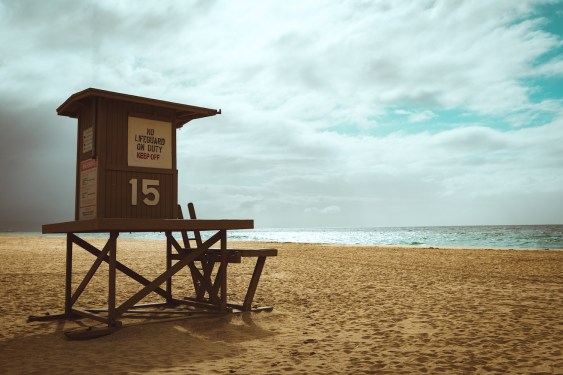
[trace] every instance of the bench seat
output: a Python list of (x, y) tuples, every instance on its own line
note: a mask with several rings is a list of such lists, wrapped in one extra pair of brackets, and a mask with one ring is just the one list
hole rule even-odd
[[(242, 258), (247, 257), (262, 257), (277, 256), (277, 249), (269, 248), (256, 249), (254, 248), (230, 248), (226, 250), (228, 263), (241, 263)], [(201, 256), (195, 259), (197, 261), (208, 261), (221, 262), (221, 249), (212, 248), (205, 253)], [(173, 260), (179, 260), (183, 257), (178, 254), (171, 255)], [(189, 253), (190, 249), (186, 249)]]

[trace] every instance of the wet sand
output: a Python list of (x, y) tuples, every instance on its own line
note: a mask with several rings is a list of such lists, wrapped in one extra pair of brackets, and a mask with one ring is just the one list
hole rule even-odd
[[(563, 251), (401, 248), (307, 244), (236, 244), (248, 247), (275, 247), (279, 249), (278, 258), (268, 258), (255, 299), (256, 304), (274, 306), (274, 311), (200, 319), (188, 319), (126, 327), (108, 336), (86, 341), (68, 341), (62, 331), (82, 326), (94, 326), (99, 324), (88, 320), (74, 321), (25, 322), (29, 315), (60, 312), (64, 302), (65, 241), (63, 237), (0, 236), (0, 373), (5, 374), (111, 374), (243, 374), (328, 373), (357, 374), (468, 373), (563, 374)], [(117, 259), (152, 280), (164, 267), (165, 242), (119, 239)], [(107, 267), (103, 265), (76, 305), (85, 307), (105, 305), (107, 290)], [(246, 284), (252, 274), (253, 260), (229, 266), (229, 300), (242, 301)], [(74, 259), (75, 287), (91, 265), (95, 257), (77, 248)], [(117, 291), (120, 300), (140, 289), (140, 285), (118, 274)], [(176, 297), (190, 293), (188, 272), (174, 279)], [(159, 297), (150, 295), (145, 301), (160, 301)], [(100, 249), (103, 245), (103, 240), (92, 240)]]

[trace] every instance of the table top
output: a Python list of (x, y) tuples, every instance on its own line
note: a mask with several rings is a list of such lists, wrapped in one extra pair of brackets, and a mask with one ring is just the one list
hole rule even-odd
[(221, 220), (195, 219), (142, 219), (120, 218), (100, 218), (102, 219), (81, 220), (42, 225), (42, 233), (46, 234), (57, 233), (92, 233), (115, 232), (154, 232), (177, 231), (191, 231), (196, 230), (201, 231), (250, 229), (254, 228), (254, 220), (233, 220), (229, 219)]

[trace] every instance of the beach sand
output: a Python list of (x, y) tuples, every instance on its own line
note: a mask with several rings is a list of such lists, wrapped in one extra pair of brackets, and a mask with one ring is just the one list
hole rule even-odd
[[(58, 237), (0, 236), (0, 374), (278, 374), (293, 373), (314, 374), (509, 373), (563, 374), (563, 251), (531, 251), (333, 246), (313, 244), (235, 244), (250, 247), (275, 247), (280, 250), (277, 258), (268, 258), (255, 299), (256, 304), (274, 306), (274, 311), (200, 319), (187, 319), (126, 327), (108, 336), (86, 341), (68, 341), (62, 331), (78, 327), (98, 324), (88, 320), (74, 321), (25, 322), (28, 316), (59, 312), (63, 309), (65, 272), (65, 238)], [(119, 239), (117, 259), (151, 279), (164, 269), (164, 241)], [(85, 307), (106, 305), (108, 267), (104, 265), (76, 305)], [(252, 273), (253, 259), (229, 266), (229, 299), (242, 301), (246, 282)], [(74, 251), (75, 287), (94, 261), (93, 256), (79, 248)], [(140, 285), (118, 276), (117, 289), (119, 299), (138, 290)], [(179, 297), (188, 292), (188, 275), (174, 279)], [(91, 240), (101, 249), (104, 240)], [(159, 301), (153, 295), (145, 301)]]

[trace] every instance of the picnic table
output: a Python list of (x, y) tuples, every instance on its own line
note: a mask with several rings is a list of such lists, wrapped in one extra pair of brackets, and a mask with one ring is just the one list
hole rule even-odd
[[(108, 332), (122, 326), (122, 318), (129, 312), (152, 312), (140, 309), (161, 306), (170, 307), (188, 305), (208, 311), (223, 313), (257, 310), (271, 310), (271, 307), (253, 308), (252, 303), (266, 257), (277, 255), (277, 249), (228, 249), (227, 244), (227, 230), (253, 229), (254, 224), (252, 220), (152, 219), (98, 218), (43, 225), (42, 231), (47, 234), (51, 233), (66, 234), (66, 265), (65, 306), (64, 313), (44, 316), (31, 316), (30, 320), (70, 319), (83, 317), (107, 324)], [(166, 236), (166, 269), (153, 280), (149, 280), (137, 272), (117, 260), (117, 238), (123, 232), (164, 232)], [(229, 263), (240, 263), (242, 257), (257, 257), (256, 265), (242, 305), (227, 301), (227, 267)], [(109, 264), (107, 308), (79, 308), (75, 304), (103, 261)], [(72, 278), (73, 271), (72, 264), (74, 245), (94, 255), (96, 259), (82, 281), (73, 291)], [(174, 298), (172, 287), (172, 277), (185, 267), (189, 268), (196, 293), (195, 297)], [(120, 304), (116, 305), (116, 274), (119, 271), (141, 284), (143, 289), (130, 296)], [(77, 235), (81, 233), (108, 233), (109, 238), (101, 250), (97, 248), (85, 239)], [(186, 242), (186, 232), (198, 233), (201, 231), (211, 231), (215, 233), (207, 239), (198, 241), (196, 247)], [(150, 292), (155, 292), (165, 300), (161, 303), (139, 304)], [(173, 236), (173, 232), (181, 232), (184, 238), (183, 247)], [(213, 269), (215, 264), (220, 265), (213, 278)], [(201, 262), (201, 267), (197, 268), (195, 262)], [(218, 244), (218, 248), (211, 247)]]

